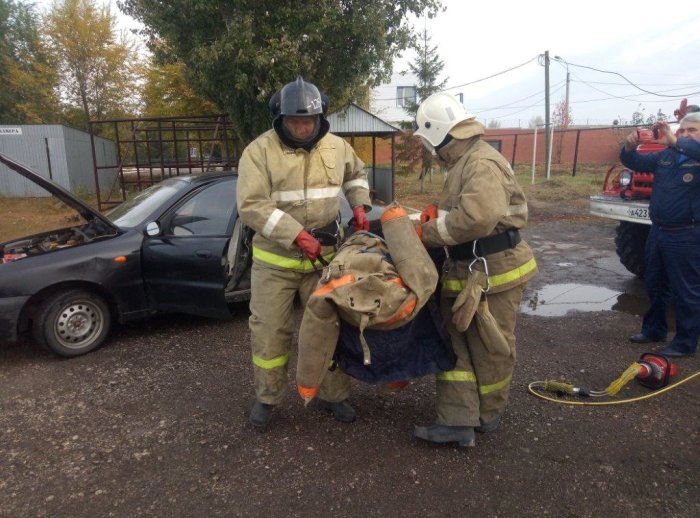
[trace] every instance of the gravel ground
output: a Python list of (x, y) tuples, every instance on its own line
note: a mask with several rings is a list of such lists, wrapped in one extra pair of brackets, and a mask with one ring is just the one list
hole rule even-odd
[[(478, 436), (476, 448), (436, 447), (412, 439), (413, 426), (433, 421), (434, 381), (428, 377), (415, 381), (401, 393), (386, 393), (373, 386), (355, 383), (351, 399), (360, 417), (351, 425), (336, 423), (329, 415), (305, 409), (292, 390), (265, 433), (251, 428), (246, 416), (253, 399), (246, 306), (239, 306), (231, 322), (176, 315), (119, 327), (104, 348), (82, 357), (61, 361), (28, 342), (0, 346), (0, 516), (436, 516), (614, 516), (700, 516), (700, 436), (700, 408), (697, 378), (657, 397), (628, 404), (605, 406), (568, 406), (540, 400), (527, 393), (528, 382), (551, 378), (595, 388), (604, 388), (647, 348), (627, 343), (627, 336), (638, 331), (645, 302), (642, 283), (626, 272), (613, 254), (613, 224), (586, 216), (585, 203), (564, 208), (532, 202), (532, 222), (525, 235), (536, 253), (541, 273), (528, 287), (518, 327), (518, 362), (512, 386), (510, 404), (498, 431)], [(570, 306), (581, 310), (545, 317), (552, 303), (543, 295), (548, 287), (569, 284), (587, 289), (591, 298)], [(679, 379), (699, 370), (700, 361), (695, 357), (678, 360)], [(604, 288), (616, 294), (608, 308), (591, 310), (593, 300)], [(648, 390), (632, 382), (621, 392), (621, 398), (649, 394)]]

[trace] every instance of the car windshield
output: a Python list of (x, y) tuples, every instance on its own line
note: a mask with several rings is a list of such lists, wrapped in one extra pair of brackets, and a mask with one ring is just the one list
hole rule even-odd
[(179, 188), (176, 182), (170, 182), (166, 181), (152, 186), (139, 193), (133, 198), (108, 211), (105, 215), (110, 221), (120, 227), (135, 227), (142, 223), (163, 203), (177, 192)]

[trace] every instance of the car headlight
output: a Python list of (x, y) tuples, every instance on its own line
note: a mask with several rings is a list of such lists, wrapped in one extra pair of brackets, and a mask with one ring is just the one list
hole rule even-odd
[(625, 169), (620, 173), (619, 178), (619, 183), (622, 187), (626, 187), (630, 185), (632, 181), (632, 177), (633, 175), (632, 171)]

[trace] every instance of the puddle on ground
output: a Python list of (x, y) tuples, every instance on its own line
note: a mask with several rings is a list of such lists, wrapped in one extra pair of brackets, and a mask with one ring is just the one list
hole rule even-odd
[(594, 312), (610, 310), (636, 315), (643, 315), (648, 307), (648, 301), (644, 298), (598, 286), (569, 283), (543, 286), (521, 304), (521, 312), (526, 314), (550, 317), (563, 316), (571, 311)]

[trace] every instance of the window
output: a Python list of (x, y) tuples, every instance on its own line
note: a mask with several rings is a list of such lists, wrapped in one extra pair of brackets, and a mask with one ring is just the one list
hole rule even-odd
[(495, 149), (500, 152), (501, 152), (502, 146), (502, 141), (500, 140), (485, 140), (485, 142), (492, 146)]
[(397, 89), (396, 99), (397, 101), (397, 106), (401, 107), (405, 107), (410, 102), (416, 103), (416, 86), (398, 86)]
[(231, 180), (212, 184), (196, 194), (174, 212), (170, 227), (170, 234), (182, 236), (191, 235), (225, 235), (227, 231), (235, 205), (235, 183)]

